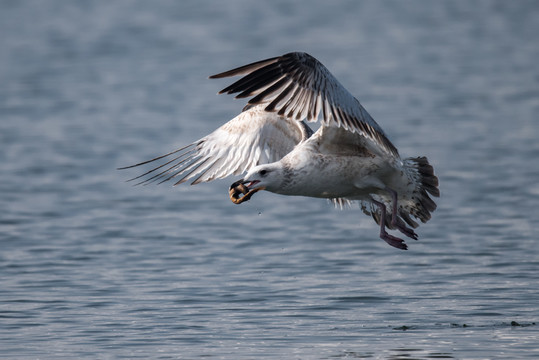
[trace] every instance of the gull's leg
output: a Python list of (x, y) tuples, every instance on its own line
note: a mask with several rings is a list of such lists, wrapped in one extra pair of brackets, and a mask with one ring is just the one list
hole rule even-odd
[(391, 223), (393, 227), (397, 227), (397, 213), (398, 203), (398, 195), (396, 191), (390, 188), (386, 188), (386, 192), (387, 190), (391, 196), (392, 202), (392, 216)]
[(397, 221), (399, 220), (397, 215), (398, 207), (398, 195), (396, 191), (390, 188), (386, 188), (386, 192), (387, 190), (391, 196), (392, 202), (392, 214), (391, 225), (407, 236), (417, 241), (418, 236), (413, 230), (405, 225), (402, 221)]
[(392, 246), (403, 250), (407, 250), (407, 246), (402, 239), (398, 238), (387, 233), (385, 229), (386, 216), (387, 216), (386, 210), (386, 206), (381, 202), (375, 201), (377, 200), (372, 199), (372, 202), (378, 206), (380, 210), (381, 214), (380, 225), (380, 238), (387, 242), (388, 244)]

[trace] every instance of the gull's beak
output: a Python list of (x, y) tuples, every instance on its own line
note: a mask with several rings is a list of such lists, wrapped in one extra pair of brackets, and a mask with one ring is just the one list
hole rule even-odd
[(256, 180), (252, 181), (245, 181), (244, 179), (240, 179), (231, 184), (229, 190), (246, 188), (248, 190), (255, 190), (260, 191), (258, 190), (263, 190), (266, 188), (263, 186), (258, 188), (253, 188), (254, 186), (260, 182), (261, 181)]
[[(255, 188), (252, 188), (261, 181), (256, 180), (254, 181), (250, 181), (242, 183), (247, 186), (246, 187), (250, 190)], [(262, 187), (258, 190), (261, 190), (266, 187)]]

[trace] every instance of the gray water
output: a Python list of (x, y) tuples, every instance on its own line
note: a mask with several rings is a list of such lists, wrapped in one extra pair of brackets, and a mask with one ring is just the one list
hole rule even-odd
[[(0, 357), (7, 359), (198, 359), (328, 359), (351, 358), (400, 359), (534, 359), (539, 357), (539, 256), (537, 235), (539, 195), (539, 4), (534, 1), (303, 1), (226, 1), (1, 1), (0, 12)], [(202, 137), (238, 113), (245, 102), (214, 94), (230, 81), (207, 80), (207, 75), (291, 51), (306, 51), (320, 59), (365, 106), (405, 156), (427, 155), (440, 179), (442, 194), (432, 220), (418, 229), (420, 241), (409, 240), (409, 251), (394, 250), (378, 238), (377, 226), (357, 208), (341, 211), (319, 199), (285, 197), (261, 192), (240, 207), (229, 202), (227, 190), (234, 178), (195, 186), (132, 186), (124, 180), (139, 173), (115, 168), (151, 158)]]

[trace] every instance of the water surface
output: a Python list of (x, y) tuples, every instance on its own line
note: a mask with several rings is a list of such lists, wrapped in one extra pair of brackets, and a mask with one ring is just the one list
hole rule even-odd
[[(363, 358), (400, 359), (477, 359), (538, 358), (539, 352), (537, 329), (539, 256), (536, 233), (539, 192), (539, 124), (538, 7), (534, 1), (283, 2), (120, 1), (109, 2), (5, 1), (0, 6), (0, 209), (0, 358), (13, 359), (133, 358), (314, 359)], [(365, 106), (405, 156), (427, 155), (440, 179), (442, 194), (432, 220), (418, 229), (420, 239), (405, 252), (387, 246), (377, 235), (377, 226), (357, 209), (338, 211), (322, 200), (257, 193), (250, 202), (237, 207), (228, 200), (227, 188), (233, 178), (193, 187), (148, 186), (133, 187), (123, 181), (136, 173), (117, 172), (116, 168), (156, 156), (197, 139), (233, 117), (245, 103), (215, 94), (229, 81), (209, 81), (206, 76), (249, 62), (297, 50), (306, 51), (320, 59)]]

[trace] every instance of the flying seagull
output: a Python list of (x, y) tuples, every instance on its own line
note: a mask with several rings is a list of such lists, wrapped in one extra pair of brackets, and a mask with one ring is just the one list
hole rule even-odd
[[(124, 169), (161, 161), (160, 165), (130, 180), (140, 180), (139, 184), (174, 180), (176, 185), (189, 181), (196, 184), (247, 172), (244, 178), (233, 183), (230, 188), (230, 199), (237, 204), (249, 200), (256, 191), (264, 190), (283, 195), (292, 195), (331, 199), (336, 205), (342, 206), (358, 201), (364, 213), (373, 217), (380, 226), (380, 237), (393, 247), (407, 249), (404, 240), (388, 233), (387, 229), (396, 230), (413, 239), (419, 238), (413, 229), (418, 227), (416, 220), (426, 223), (437, 206), (430, 196), (439, 197), (438, 180), (426, 157), (401, 158), (397, 150), (380, 127), (355, 97), (344, 88), (325, 66), (307, 53), (295, 52), (241, 66), (209, 77), (215, 79), (233, 76), (244, 76), (218, 93), (237, 94), (236, 98), (251, 98), (240, 114), (210, 134), (191, 144), (151, 160), (123, 168)], [(306, 123), (320, 121), (321, 126), (315, 133)]]

